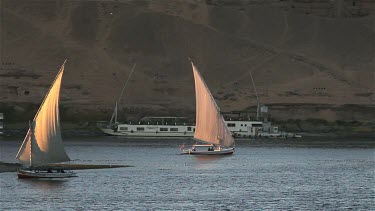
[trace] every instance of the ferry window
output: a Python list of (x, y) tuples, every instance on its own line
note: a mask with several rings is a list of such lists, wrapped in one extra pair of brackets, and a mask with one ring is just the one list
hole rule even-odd
[(189, 127), (188, 126), (187, 131), (191, 131), (191, 129), (193, 128)]
[(168, 128), (160, 128), (160, 131), (168, 131)]
[(244, 124), (241, 124), (241, 128), (243, 125)]
[(247, 125), (248, 124), (245, 124), (245, 128)]
[(119, 130), (126, 131), (128, 130), (128, 127), (119, 127)]
[(194, 133), (195, 132), (195, 128), (193, 128)]
[(178, 131), (178, 128), (170, 128), (170, 131)]
[(235, 127), (235, 123), (228, 123), (227, 126), (230, 127)]
[(137, 131), (144, 131), (144, 127), (137, 127), (137, 129), (136, 127)]

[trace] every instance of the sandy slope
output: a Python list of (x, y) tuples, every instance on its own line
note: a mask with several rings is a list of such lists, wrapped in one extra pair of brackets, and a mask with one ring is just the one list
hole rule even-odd
[[(61, 103), (64, 111), (72, 116), (79, 114), (108, 116), (108, 111), (113, 105), (134, 63), (137, 63), (136, 71), (125, 93), (121, 107), (132, 107), (130, 113), (165, 114), (191, 114), (195, 106), (192, 72), (187, 57), (191, 57), (202, 73), (223, 111), (243, 110), (256, 103), (248, 72), (252, 72), (263, 103), (274, 105), (273, 116), (283, 118), (308, 118), (313, 117), (334, 120), (338, 119), (368, 121), (374, 118), (374, 81), (375, 57), (374, 2), (362, 1), (354, 4), (350, 1), (320, 1), (316, 3), (304, 3), (300, 1), (181, 1), (158, 0), (154, 1), (132, 1), (128, 0), (106, 1), (51, 1), (1, 0), (1, 48), (0, 101), (3, 106), (16, 105), (15, 113), (28, 112), (25, 102), (33, 104), (40, 103), (63, 60), (68, 57), (63, 83)], [(337, 112), (344, 104), (356, 104), (360, 107)], [(328, 105), (325, 111), (319, 106), (307, 109), (303, 105)], [(344, 112), (357, 112), (354, 117), (346, 117)], [(296, 113), (290, 104), (299, 109)]]

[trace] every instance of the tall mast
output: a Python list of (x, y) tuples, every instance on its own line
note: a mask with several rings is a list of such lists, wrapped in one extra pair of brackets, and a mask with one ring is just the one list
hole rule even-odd
[(119, 97), (118, 102), (119, 103), (121, 99), (125, 89), (127, 85), (134, 70), (136, 66), (136, 63), (135, 63), (128, 78), (127, 79), (124, 85), (121, 93)]
[(117, 106), (118, 102), (116, 100), (114, 111), (111, 117), (110, 124), (111, 124), (113, 120), (114, 118), (114, 122), (116, 125), (117, 119)]
[[(32, 139), (30, 142), (30, 168), (32, 165)], [(32, 133), (32, 132), (31, 131), (31, 133)]]
[(127, 79), (123, 87), (118, 99), (115, 104), (115, 107), (114, 112), (111, 118), (110, 123), (111, 123), (114, 117), (115, 121), (114, 123), (118, 122), (117, 121), (117, 115), (118, 105), (123, 95), (125, 89), (136, 66), (136, 63), (135, 63), (132, 69), (130, 74)]
[(32, 145), (35, 127), (34, 121), (30, 122), (29, 120), (29, 127), (31, 132), (30, 135), (31, 136), (30, 139), (30, 168), (32, 165), (32, 146), (34, 145)]
[(116, 102), (115, 115), (114, 119), (115, 118), (114, 122), (115, 120), (115, 124), (117, 122), (117, 118), (118, 108), (118, 102)]
[(257, 113), (256, 117), (257, 121), (259, 119), (259, 115), (260, 105), (258, 94), (256, 88), (252, 75), (251, 71), (249, 71), (250, 77), (251, 77), (252, 85), (256, 95), (257, 103)]
[[(218, 137), (220, 145), (222, 145), (222, 141), (223, 139), (220, 135), (222, 134), (218, 133)], [(219, 123), (220, 121), (220, 111), (218, 111), (217, 114), (217, 122)], [(217, 124), (217, 130), (220, 131), (220, 125), (221, 124)]]

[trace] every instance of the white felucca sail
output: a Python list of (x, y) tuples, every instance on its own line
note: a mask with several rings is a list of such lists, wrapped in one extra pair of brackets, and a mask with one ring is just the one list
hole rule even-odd
[(70, 160), (64, 149), (61, 136), (59, 117), (59, 100), (60, 90), (64, 69), (65, 61), (55, 79), (37, 113), (34, 118), (32, 123), (22, 144), (16, 157), (24, 167), (29, 167), (61, 162), (68, 161)]
[(223, 146), (228, 147), (232, 146), (234, 142), (233, 138), (224, 121), (223, 117), (220, 113), (220, 110), (215, 101), (204, 80), (196, 67), (192, 62), (192, 67), (195, 81), (196, 103), (196, 126), (195, 131), (194, 138), (200, 141)]

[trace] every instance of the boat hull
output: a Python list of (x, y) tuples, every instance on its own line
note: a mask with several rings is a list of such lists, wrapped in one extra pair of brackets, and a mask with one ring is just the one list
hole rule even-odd
[(76, 173), (72, 172), (73, 171), (55, 172), (40, 171), (30, 170), (18, 170), (17, 172), (18, 178), (22, 179), (35, 178), (62, 178), (77, 177)]
[(233, 148), (228, 148), (226, 149), (210, 151), (202, 151), (200, 150), (194, 151), (191, 149), (185, 150), (184, 149), (183, 154), (196, 155), (229, 155), (234, 153), (235, 149)]
[(100, 130), (104, 133), (108, 135), (115, 136), (134, 137), (147, 138), (145, 137), (155, 138), (159, 138), (157, 137), (164, 138), (191, 138), (195, 135), (194, 134), (193, 132), (153, 132), (155, 131), (150, 132), (144, 131), (141, 132), (137, 131), (132, 132), (116, 131), (112, 130), (114, 129), (100, 128)]

